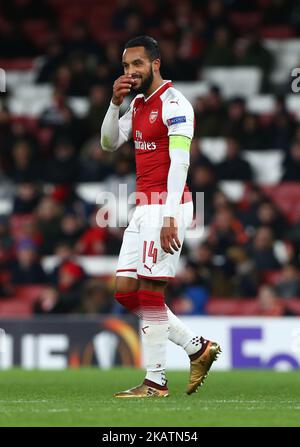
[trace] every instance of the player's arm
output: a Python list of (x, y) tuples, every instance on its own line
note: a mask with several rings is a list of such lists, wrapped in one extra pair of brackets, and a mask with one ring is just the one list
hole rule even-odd
[(161, 247), (166, 253), (174, 254), (173, 250), (178, 251), (180, 247), (180, 242), (178, 238), (177, 222), (176, 219), (185, 185), (189, 166), (191, 141), (193, 136), (194, 128), (194, 112), (190, 103), (182, 96), (177, 98), (171, 98), (165, 101), (163, 108), (163, 121), (168, 128), (170, 164), (167, 181), (167, 198), (164, 210), (164, 219), (163, 226), (161, 230)]
[(185, 136), (171, 135), (169, 139), (170, 168), (169, 169), (167, 181), (167, 198), (164, 210), (164, 218), (163, 227), (161, 231), (161, 244), (162, 248), (165, 252), (173, 254), (173, 250), (178, 251), (181, 245), (178, 238), (176, 217), (179, 211), (179, 207), (186, 182), (189, 165), (189, 158), (191, 139)]
[(129, 75), (121, 75), (115, 82), (113, 88), (113, 96), (101, 127), (101, 148), (107, 151), (115, 151), (124, 143), (130, 139), (132, 127), (131, 125), (132, 107), (130, 107), (126, 113), (119, 119), (119, 110), (125, 96), (129, 94), (133, 83), (133, 81)]

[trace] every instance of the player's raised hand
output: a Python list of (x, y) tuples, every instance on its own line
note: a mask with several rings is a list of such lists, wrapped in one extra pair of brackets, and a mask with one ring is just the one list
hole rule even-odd
[(160, 238), (161, 246), (163, 250), (167, 253), (174, 254), (174, 251), (178, 251), (181, 246), (181, 244), (178, 238), (178, 229), (176, 219), (173, 217), (164, 217), (163, 225), (161, 229)]
[(115, 80), (113, 87), (113, 94), (112, 101), (114, 105), (120, 106), (123, 102), (125, 96), (129, 94), (133, 85), (135, 81), (133, 80), (131, 75), (123, 75), (121, 76)]

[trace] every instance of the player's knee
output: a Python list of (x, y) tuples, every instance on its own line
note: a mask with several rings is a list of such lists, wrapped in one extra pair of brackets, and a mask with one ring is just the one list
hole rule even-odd
[(126, 277), (120, 277), (120, 276), (116, 278), (115, 294), (116, 293), (129, 293), (136, 292), (138, 289), (138, 280), (134, 278)]
[(144, 279), (140, 279), (140, 286), (139, 288), (143, 290), (147, 290), (156, 292), (160, 292), (163, 293), (168, 282), (164, 281), (147, 279), (142, 278)]

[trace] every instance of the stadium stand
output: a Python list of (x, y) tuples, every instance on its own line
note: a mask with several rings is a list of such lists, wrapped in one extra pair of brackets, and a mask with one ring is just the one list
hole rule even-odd
[[(148, 33), (159, 39), (162, 55), (162, 72), (194, 105), (196, 117), (195, 137), (192, 149), (189, 183), (193, 192), (204, 191), (205, 230), (199, 241), (185, 244), (178, 278), (169, 286), (168, 299), (170, 307), (184, 314), (184, 299), (193, 303), (188, 314), (241, 315), (300, 315), (300, 149), (300, 96), (291, 90), (292, 70), (300, 64), (300, 22), (297, 1), (254, 0), (250, 2), (214, 0), (219, 6), (214, 10), (210, 3), (185, 0), (154, 1), (147, 7), (140, 1), (128, 1), (66, 0), (2, 0), (0, 7), (0, 67), (6, 71), (6, 91), (0, 94), (0, 315), (26, 317), (33, 313), (88, 312), (84, 305), (85, 287), (91, 280), (100, 281), (110, 297), (110, 306), (96, 308), (96, 312), (114, 311), (113, 297), (113, 277), (124, 228), (111, 228), (100, 234), (91, 222), (100, 205), (95, 203), (101, 191), (116, 191), (120, 182), (127, 184), (129, 193), (134, 190), (135, 170), (132, 147), (127, 143), (116, 154), (106, 154), (99, 148), (100, 128), (110, 97), (112, 82), (121, 72), (121, 55), (124, 42), (134, 35)], [(262, 287), (269, 287), (274, 301), (269, 310), (262, 305), (265, 291)], [(234, 176), (224, 178), (226, 163), (234, 168)], [(72, 286), (66, 291), (62, 283), (70, 275)], [(42, 283), (36, 283), (37, 271), (44, 275)], [(71, 306), (65, 306), (67, 294)]]

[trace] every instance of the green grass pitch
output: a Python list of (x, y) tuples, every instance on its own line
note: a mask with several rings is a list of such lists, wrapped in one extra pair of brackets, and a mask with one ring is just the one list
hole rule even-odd
[(117, 399), (112, 397), (113, 393), (139, 384), (143, 378), (143, 371), (132, 369), (117, 368), (105, 371), (91, 368), (57, 371), (28, 371), (17, 369), (0, 371), (0, 426), (90, 426), (107, 427), (128, 426), (165, 427), (244, 426), (300, 426), (300, 377), (299, 372), (278, 373), (269, 371), (253, 371), (211, 372), (204, 386), (196, 393), (190, 396), (185, 394), (186, 381), (188, 376), (187, 372), (168, 372), (170, 397), (162, 399)]

